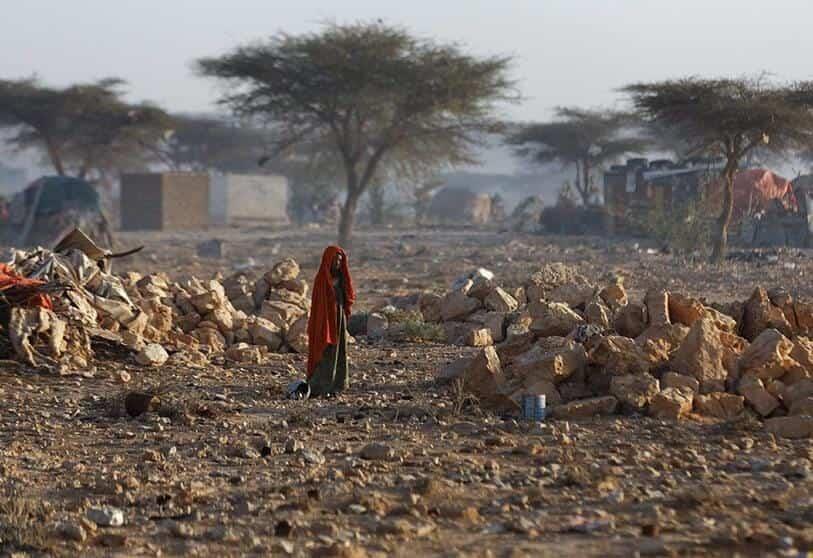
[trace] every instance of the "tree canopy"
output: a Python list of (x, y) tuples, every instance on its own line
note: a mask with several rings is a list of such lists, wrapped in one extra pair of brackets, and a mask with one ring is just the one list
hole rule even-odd
[(513, 84), (507, 76), (510, 58), (498, 56), (479, 58), (468, 55), (457, 44), (442, 44), (413, 36), (401, 28), (378, 23), (360, 23), (348, 25), (328, 25), (319, 32), (296, 35), (279, 34), (262, 43), (242, 46), (220, 57), (200, 59), (197, 63), (198, 72), (229, 84), (220, 101), (238, 116), (264, 119), (275, 131), (275, 152), (305, 141), (326, 141), (337, 154), (344, 170), (346, 195), (339, 228), (340, 243), (348, 243), (359, 198), (367, 189), (385, 160), (396, 161), (403, 168), (420, 169), (472, 161), (474, 147), (480, 144), (484, 135), (501, 127), (496, 112), (498, 102), (514, 100)]
[(813, 83), (799, 83), (787, 85), (770, 83), (764, 76), (739, 78), (705, 79), (693, 77), (650, 83), (639, 83), (626, 86), (621, 90), (628, 94), (639, 114), (645, 121), (669, 130), (688, 144), (692, 152), (705, 153), (723, 157), (726, 162), (722, 175), (726, 183), (722, 209), (718, 219), (718, 233), (712, 256), (717, 262), (723, 259), (727, 248), (728, 229), (733, 211), (733, 191), (734, 177), (745, 157), (757, 149), (778, 153), (808, 145), (813, 137)]
[(143, 163), (142, 157), (146, 154), (146, 145), (158, 141), (168, 128), (170, 120), (164, 111), (150, 104), (131, 104), (124, 101), (121, 89), (125, 82), (115, 77), (86, 84), (78, 84), (63, 88), (49, 87), (34, 79), (12, 80), (0, 80), (0, 126), (15, 128), (15, 133), (8, 142), (19, 149), (34, 148), (42, 150), (58, 174), (63, 175), (73, 172), (80, 178), (95, 170), (100, 173), (124, 166)]
[(269, 141), (269, 132), (261, 127), (216, 115), (173, 114), (172, 119), (171, 130), (165, 139), (154, 146), (154, 154), (164, 163), (174, 170), (186, 170), (199, 171), (216, 170), (222, 172), (258, 172), (258, 162), (266, 152)]
[(633, 129), (628, 129), (629, 115), (620, 112), (601, 110), (588, 110), (571, 107), (558, 107), (556, 111), (556, 119), (549, 122), (524, 124), (508, 135), (506, 140), (509, 145), (515, 146), (515, 152), (519, 156), (541, 164), (557, 161), (564, 165), (574, 165), (576, 169), (575, 187), (585, 205), (590, 205), (596, 192), (592, 179), (593, 171), (627, 154), (643, 152), (648, 144), (647, 138), (634, 134)]

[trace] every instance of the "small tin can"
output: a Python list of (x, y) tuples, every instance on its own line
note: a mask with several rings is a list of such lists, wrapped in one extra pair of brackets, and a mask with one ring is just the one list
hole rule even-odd
[(541, 421), (545, 419), (546, 415), (546, 396), (543, 394), (538, 394), (534, 395), (524, 395), (522, 408), (523, 418), (532, 421)]

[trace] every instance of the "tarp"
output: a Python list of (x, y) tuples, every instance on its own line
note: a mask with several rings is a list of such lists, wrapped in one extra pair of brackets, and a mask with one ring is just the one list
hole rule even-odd
[(90, 210), (97, 210), (100, 206), (100, 196), (94, 187), (86, 181), (74, 177), (58, 176), (46, 176), (36, 181), (25, 190), (26, 206), (30, 207), (35, 197), (37, 188), (41, 184), (43, 188), (37, 210), (37, 215), (45, 215), (62, 211), (68, 205)]
[(40, 307), (48, 309), (53, 309), (51, 299), (39, 289), (47, 282), (34, 279), (25, 278), (14, 271), (6, 264), (0, 262), (0, 304), (4, 303), (13, 306), (17, 305), (29, 307)]
[[(734, 184), (734, 207), (732, 219), (735, 223), (745, 216), (773, 209), (778, 204), (787, 211), (798, 212), (798, 205), (791, 182), (766, 169), (750, 169), (736, 173)], [(711, 201), (715, 206), (722, 203), (724, 183), (720, 180), (712, 185), (710, 191)]]

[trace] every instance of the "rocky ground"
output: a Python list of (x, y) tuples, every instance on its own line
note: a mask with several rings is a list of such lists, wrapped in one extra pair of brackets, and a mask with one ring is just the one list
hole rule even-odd
[[(434, 379), (438, 369), (475, 349), (427, 343), (416, 344), (358, 339), (351, 351), (353, 385), (339, 400), (292, 402), (282, 398), (286, 383), (303, 374), (304, 358), (297, 354), (271, 355), (268, 365), (222, 365), (195, 370), (171, 365), (156, 369), (140, 367), (131, 354), (99, 345), (94, 372), (60, 377), (34, 373), (12, 362), (0, 363), (0, 553), (24, 555), (147, 555), (493, 556), (758, 555), (794, 556), (813, 547), (813, 494), (810, 440), (773, 439), (753, 417), (726, 422), (663, 421), (637, 416), (615, 416), (577, 422), (549, 421), (535, 426), (483, 412), (456, 384), (441, 387)], [(441, 292), (458, 273), (479, 265), (492, 269), (505, 282), (519, 282), (542, 263), (563, 262), (577, 266), (587, 278), (620, 272), (633, 298), (653, 288), (675, 290), (717, 301), (747, 298), (756, 285), (783, 286), (798, 298), (813, 298), (811, 253), (795, 251), (741, 257), (720, 267), (661, 254), (630, 242), (514, 235), (464, 230), (407, 231), (360, 231), (350, 259), (362, 311), (375, 307), (391, 296), (430, 290)], [(146, 244), (143, 254), (116, 263), (117, 271), (192, 273), (203, 278), (253, 264), (262, 268), (289, 255), (295, 257), (310, 280), (333, 230), (277, 231), (258, 229), (226, 229), (192, 233), (120, 235), (122, 245)], [(147, 388), (157, 393), (149, 412), (133, 419), (125, 411), (126, 393)], [(196, 245), (212, 237), (223, 240), (223, 258), (198, 258)]]

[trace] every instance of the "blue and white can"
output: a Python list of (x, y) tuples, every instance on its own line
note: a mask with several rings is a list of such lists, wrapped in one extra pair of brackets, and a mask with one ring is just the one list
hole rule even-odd
[(522, 408), (523, 418), (532, 421), (541, 421), (545, 419), (546, 415), (546, 396), (543, 394), (538, 394), (534, 395), (524, 395)]

